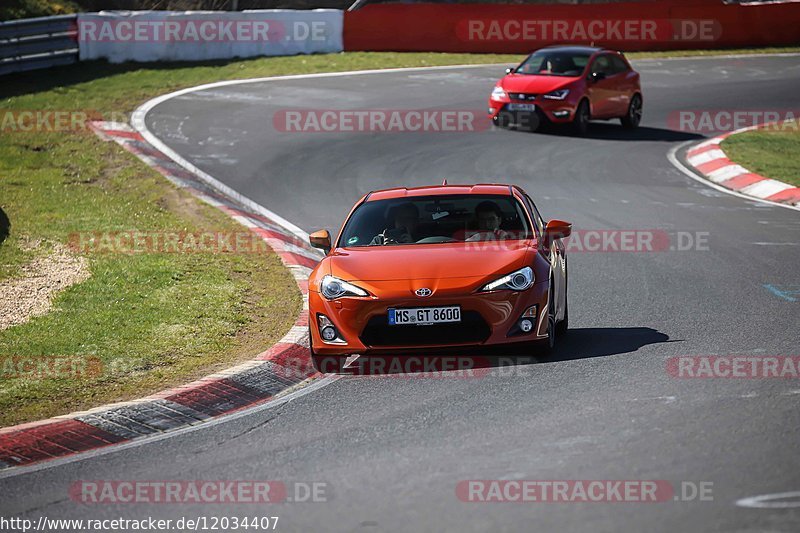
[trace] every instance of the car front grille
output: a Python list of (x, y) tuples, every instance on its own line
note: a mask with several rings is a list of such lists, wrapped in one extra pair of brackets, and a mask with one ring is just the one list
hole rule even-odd
[(509, 92), (509, 96), (511, 100), (520, 101), (535, 101), (537, 94), (521, 93), (517, 93)]
[(388, 346), (399, 346), (408, 347), (429, 345), (470, 344), (478, 344), (484, 342), (491, 333), (490, 328), (477, 311), (463, 311), (461, 322), (426, 325), (399, 325), (390, 326), (386, 315), (380, 315), (371, 318), (360, 336), (361, 341), (367, 346), (377, 347)]

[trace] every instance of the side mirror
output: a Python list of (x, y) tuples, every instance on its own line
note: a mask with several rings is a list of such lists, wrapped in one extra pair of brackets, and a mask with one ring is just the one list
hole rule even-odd
[(544, 244), (549, 247), (556, 239), (566, 238), (571, 235), (572, 224), (571, 223), (559, 220), (550, 220), (546, 225), (544, 233)]
[(595, 83), (602, 80), (606, 79), (606, 74), (603, 72), (592, 72), (590, 76), (590, 80)]
[(330, 252), (331, 248), (331, 238), (330, 233), (326, 230), (320, 230), (313, 233), (309, 235), (309, 240), (312, 247), (322, 249), (326, 254)]
[(509, 67), (505, 69), (505, 73), (508, 74), (510, 74), (514, 72), (514, 68), (510, 67)]

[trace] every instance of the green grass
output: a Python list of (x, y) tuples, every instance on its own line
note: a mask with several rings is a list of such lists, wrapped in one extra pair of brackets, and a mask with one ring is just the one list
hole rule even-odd
[(800, 187), (800, 159), (798, 155), (800, 151), (800, 122), (784, 123), (780, 128), (766, 128), (743, 133), (731, 136), (725, 139), (721, 146), (729, 158), (752, 172)]
[[(301, 297), (292, 278), (274, 254), (88, 254), (92, 277), (58, 295), (50, 313), (0, 332), (0, 362), (16, 357), (95, 357), (103, 363), (104, 372), (70, 379), (29, 379), (0, 374), (0, 425), (13, 424), (136, 397), (182, 383), (251, 357), (279, 339), (290, 327), (301, 308)], [(0, 206), (11, 221), (11, 236), (0, 245), (0, 280), (18, 276), (20, 266), (48, 248), (24, 251), (27, 240), (67, 243), (72, 232), (132, 230), (151, 231), (243, 231), (241, 227), (220, 212), (192, 198), (113, 143), (103, 142), (90, 132), (78, 131), (63, 133), (3, 133), (0, 148)], [(502, 61), (503, 57), (436, 54), (335, 54), (196, 64), (113, 65), (98, 62), (7, 77), (0, 87), (0, 111), (48, 110), (96, 112), (108, 115), (128, 113), (148, 99), (171, 90), (218, 80), (340, 70)]]
[[(301, 309), (301, 299), (293, 280), (275, 255), (188, 254), (88, 255), (92, 278), (59, 294), (50, 313), (0, 332), (0, 360), (16, 357), (92, 356), (103, 362), (106, 372), (80, 379), (36, 380), (0, 376), (0, 425), (12, 424), (144, 395), (200, 376), (252, 356), (284, 335)], [(24, 246), (29, 239), (66, 243), (71, 232), (115, 230), (170, 231), (241, 231), (241, 226), (175, 187), (115, 144), (102, 142), (91, 133), (1, 133), (0, 138), (0, 206), (11, 221), (11, 236), (0, 244), (0, 281), (18, 275), (21, 266), (49, 247), (27, 252)], [(5, 77), (0, 85), (0, 111), (47, 110), (96, 112), (112, 118), (128, 113), (149, 98), (177, 89), (220, 80), (333, 71), (475, 63), (517, 63), (522, 55), (415, 53), (344, 53), (340, 54), (264, 58), (196, 64), (108, 64), (101, 61)], [(663, 54), (629, 54), (633, 57), (651, 57)]]
[[(301, 298), (292, 278), (274, 254), (199, 253), (194, 254), (89, 254), (91, 278), (60, 293), (48, 314), (0, 332), (0, 360), (17, 357), (92, 356), (103, 362), (105, 371), (96, 376), (48, 380), (0, 377), (0, 426), (17, 423), (138, 396), (186, 381), (252, 356), (284, 335), (301, 309)], [(19, 245), (26, 237), (67, 244), (70, 232), (127, 230), (160, 231), (243, 231), (241, 227), (220, 212), (193, 199), (114, 144), (102, 142), (89, 134), (9, 136), (0, 146), (0, 185), (2, 206), (11, 221), (11, 237), (0, 246), (0, 262), (7, 277), (34, 252), (23, 252)]]
[(79, 6), (74, 2), (67, 0), (4, 0), (4, 5), (0, 6), (0, 20), (6, 21), (18, 19), (41, 17), (74, 13), (80, 10)]
[(787, 53), (800, 53), (800, 47), (765, 47), (763, 48), (733, 49), (713, 49), (691, 50), (658, 51), (656, 52), (625, 52), (626, 57), (633, 59), (664, 58), (673, 57), (700, 57), (726, 55), (757, 55)]

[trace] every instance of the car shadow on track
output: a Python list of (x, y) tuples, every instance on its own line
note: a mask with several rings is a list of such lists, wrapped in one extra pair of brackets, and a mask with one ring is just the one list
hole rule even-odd
[(626, 328), (581, 328), (571, 329), (560, 339), (552, 354), (540, 362), (554, 362), (617, 355), (634, 352), (647, 345), (678, 341), (671, 341), (669, 336), (657, 330), (646, 327), (628, 327)]
[(581, 328), (571, 329), (559, 339), (555, 349), (549, 355), (534, 347), (459, 350), (453, 349), (435, 353), (412, 352), (400, 355), (377, 355), (361, 356), (342, 370), (341, 374), (356, 377), (366, 376), (417, 375), (445, 375), (449, 373), (489, 371), (496, 368), (559, 362), (624, 354), (634, 352), (647, 345), (676, 341), (671, 341), (668, 335), (648, 327), (629, 327), (625, 328)]
[(634, 129), (627, 129), (617, 124), (592, 122), (585, 134), (578, 136), (570, 130), (568, 126), (544, 124), (533, 132), (523, 128), (513, 130), (519, 133), (537, 134), (560, 137), (572, 137), (590, 139), (616, 141), (645, 141), (682, 142), (692, 140), (700, 140), (707, 137), (699, 134), (646, 126), (640, 126)]

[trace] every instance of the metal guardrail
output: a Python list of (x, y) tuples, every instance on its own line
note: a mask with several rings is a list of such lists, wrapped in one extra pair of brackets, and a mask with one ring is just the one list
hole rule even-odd
[(78, 61), (79, 54), (77, 38), (77, 15), (61, 15), (56, 16), (0, 22), (0, 75), (74, 63)]

